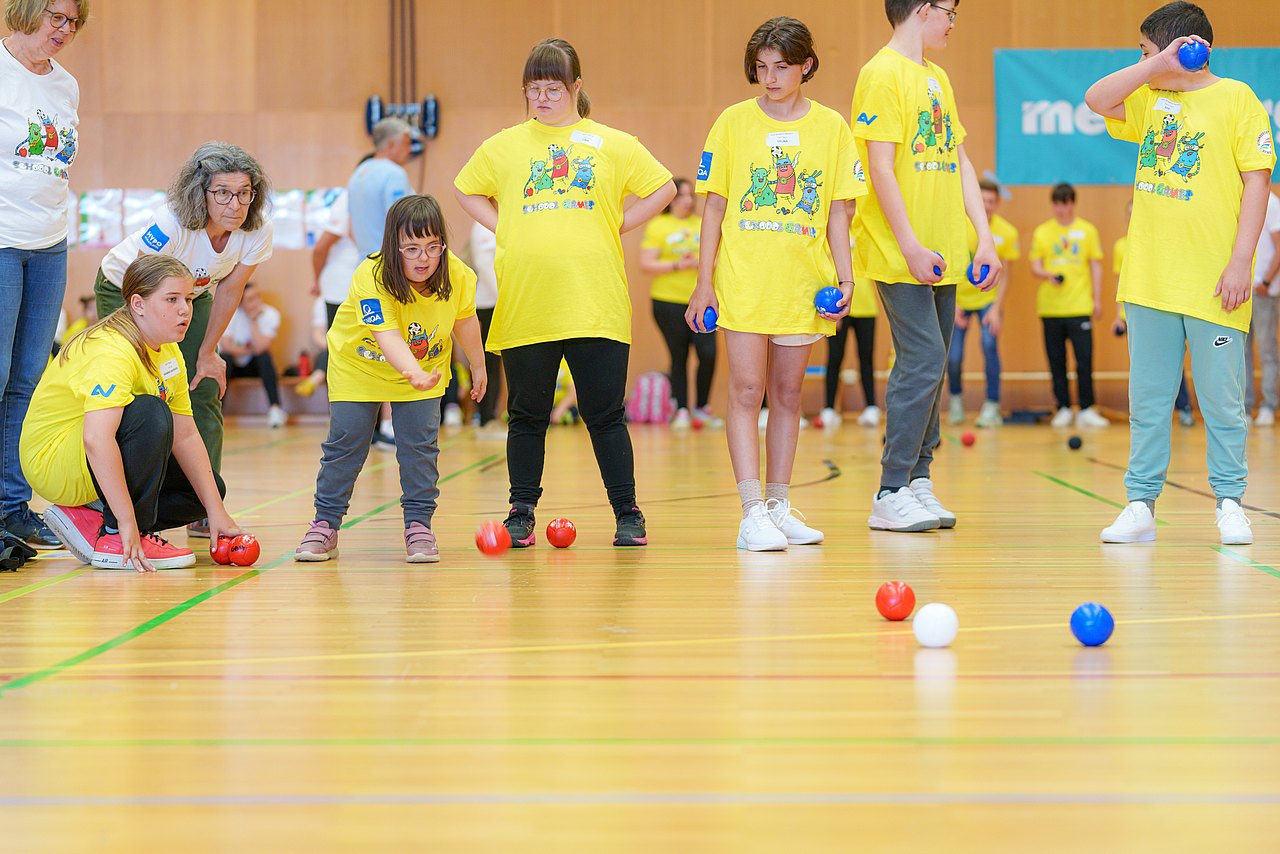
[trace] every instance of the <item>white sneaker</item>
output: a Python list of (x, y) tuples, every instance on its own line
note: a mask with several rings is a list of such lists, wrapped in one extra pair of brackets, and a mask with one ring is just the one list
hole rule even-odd
[(687, 408), (680, 408), (675, 413), (670, 425), (672, 428), (681, 429), (686, 429), (691, 426), (692, 420), (689, 412)]
[(279, 405), (272, 405), (269, 409), (267, 417), (268, 425), (271, 429), (277, 429), (284, 426), (288, 420), (288, 416), (285, 410)]
[(842, 423), (842, 416), (834, 408), (828, 407), (822, 410), (819, 417), (820, 423), (823, 429), (836, 429), (840, 427)]
[(1001, 412), (999, 403), (991, 400), (987, 400), (983, 403), (980, 413), (975, 422), (975, 426), (982, 428), (988, 428), (1003, 426), (1003, 417)]
[(1156, 523), (1154, 515), (1146, 503), (1141, 501), (1135, 501), (1129, 503), (1121, 512), (1111, 526), (1103, 529), (1100, 536), (1102, 541), (1108, 543), (1125, 543), (1150, 542), (1156, 540)]
[(459, 404), (446, 404), (443, 416), (443, 425), (453, 427), (462, 426), (462, 413)]
[(766, 429), (769, 415), (768, 407), (762, 407), (758, 416), (758, 429), (762, 430)]
[(858, 417), (857, 422), (859, 425), (869, 427), (878, 427), (882, 418), (882, 411), (877, 405), (871, 405), (866, 407)]
[(1051, 421), (1051, 426), (1057, 428), (1062, 428), (1069, 427), (1072, 423), (1074, 416), (1072, 411), (1069, 407), (1062, 407), (1056, 412)]
[(804, 524), (802, 514), (791, 506), (790, 502), (776, 499), (768, 499), (765, 503), (765, 509), (773, 523), (785, 537), (789, 545), (809, 545), (823, 543), (824, 533)]
[(712, 429), (723, 429), (725, 425), (724, 420), (710, 412), (706, 407), (693, 409), (692, 417), (694, 422), (701, 422), (704, 427)]
[(952, 395), (949, 401), (949, 411), (948, 420), (951, 425), (958, 425), (964, 423), (965, 419), (965, 414), (963, 398), (958, 395)]
[(954, 528), (957, 521), (956, 515), (943, 506), (934, 493), (931, 479), (925, 478), (916, 478), (910, 482), (909, 487), (911, 491), (929, 514), (938, 518), (941, 528), (945, 529)]
[(764, 503), (752, 505), (741, 522), (736, 543), (738, 549), (753, 551), (786, 551), (788, 543), (787, 537), (774, 523)]
[(1250, 521), (1239, 504), (1233, 500), (1227, 498), (1215, 512), (1216, 522), (1220, 531), (1220, 540), (1223, 545), (1244, 545), (1251, 544), (1253, 540)]
[(1084, 428), (1103, 428), (1110, 426), (1110, 421), (1101, 414), (1096, 408), (1091, 406), (1078, 412), (1075, 419), (1076, 426)]
[(384, 419), (379, 422), (379, 432), (384, 436), (394, 441), (395, 435), (393, 423), (393, 419)]
[(1254, 420), (1254, 425), (1269, 427), (1274, 426), (1275, 422), (1275, 412), (1271, 408), (1263, 406), (1259, 408), (1258, 412)]
[(941, 520), (927, 510), (909, 487), (902, 487), (896, 491), (874, 499), (872, 512), (867, 523), (871, 529), (898, 532), (918, 532), (934, 530), (941, 526)]

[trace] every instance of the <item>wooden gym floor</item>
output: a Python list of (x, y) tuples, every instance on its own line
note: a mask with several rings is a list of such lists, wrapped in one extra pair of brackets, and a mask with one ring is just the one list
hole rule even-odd
[[(471, 544), (477, 523), (505, 513), (505, 446), (458, 428), (442, 436), (441, 564), (413, 569), (403, 563), (394, 456), (373, 451), (341, 538), (341, 561), (298, 565), (289, 559), (308, 519), (322, 424), (291, 425), (278, 433), (248, 419), (230, 426), (226, 457), (229, 509), (265, 542), (261, 564), (250, 570), (208, 565), (149, 576), (84, 569), (67, 556), (48, 555), (0, 579), (0, 816), (7, 851), (653, 850), (686, 851), (1275, 851), (1280, 809), (1280, 432), (1256, 429), (1250, 438), (1254, 547), (1220, 547), (1205, 484), (1203, 430), (1174, 428), (1175, 455), (1155, 546), (1100, 546), (1096, 537), (1123, 499), (1126, 427), (1086, 434), (1083, 451), (1069, 452), (1062, 430), (1006, 426), (964, 449), (950, 430), (934, 470), (940, 495), (961, 517), (954, 532), (913, 535), (870, 533), (865, 526), (880, 450), (880, 432), (856, 427), (802, 433), (793, 500), (827, 536), (827, 545), (762, 556), (734, 550), (738, 506), (721, 433), (634, 428), (640, 491), (653, 545), (632, 551), (611, 548), (612, 523), (583, 428), (552, 430), (537, 548), (486, 559)], [(897, 577), (912, 584), (921, 602), (949, 602), (961, 616), (960, 635), (948, 650), (919, 650), (907, 625), (881, 621), (872, 602), (878, 584)], [(1068, 614), (1086, 600), (1108, 605), (1119, 625), (1106, 647), (1083, 649), (1068, 633)], [(566, 552), (547, 547), (540, 527), (559, 514), (578, 524), (579, 541)]]

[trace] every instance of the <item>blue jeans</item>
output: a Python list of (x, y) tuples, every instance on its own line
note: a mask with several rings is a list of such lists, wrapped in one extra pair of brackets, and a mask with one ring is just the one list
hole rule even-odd
[(67, 276), (67, 245), (65, 240), (41, 250), (0, 249), (0, 519), (25, 510), (33, 492), (20, 466), (19, 445), (22, 426), (35, 388), (48, 362), (61, 311)]
[[(983, 322), (993, 304), (976, 310), (965, 310), (964, 314), (969, 320), (969, 328), (974, 325), (973, 317), (977, 318), (976, 324), (980, 330), (986, 379), (986, 400), (999, 402), (1001, 369), (997, 338)], [(948, 374), (950, 395), (959, 396), (962, 392), (962, 367), (966, 334), (967, 330), (956, 327), (952, 335), (948, 356)]]

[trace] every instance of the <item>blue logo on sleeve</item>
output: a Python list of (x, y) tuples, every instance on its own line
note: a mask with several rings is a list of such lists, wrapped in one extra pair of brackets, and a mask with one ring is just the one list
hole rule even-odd
[(701, 181), (705, 181), (709, 179), (713, 155), (710, 151), (703, 151), (701, 157), (697, 172), (696, 180)]
[(384, 318), (380, 300), (376, 299), (366, 299), (360, 301), (360, 306), (363, 323), (367, 325), (380, 325), (384, 323)]
[(867, 113), (863, 112), (857, 118), (855, 123), (861, 123), (867, 125), (868, 127), (878, 118), (878, 114), (870, 116)]
[(158, 252), (168, 243), (170, 239), (160, 228), (159, 224), (154, 224), (142, 234), (141, 241), (145, 246), (153, 251)]
[(96, 396), (104, 398), (109, 398), (116, 388), (116, 384), (112, 384), (104, 390), (101, 384), (96, 384), (90, 396)]

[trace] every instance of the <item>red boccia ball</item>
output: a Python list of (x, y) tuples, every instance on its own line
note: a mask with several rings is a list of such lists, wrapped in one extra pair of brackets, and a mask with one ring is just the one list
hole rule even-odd
[(576, 528), (570, 520), (563, 518), (556, 518), (549, 523), (546, 530), (547, 539), (555, 548), (568, 548), (576, 540)]
[(248, 534), (241, 534), (232, 539), (229, 554), (230, 563), (239, 566), (251, 566), (257, 561), (260, 555), (260, 545), (255, 536)]
[(915, 596), (911, 587), (902, 581), (891, 581), (883, 584), (878, 589), (875, 599), (877, 609), (884, 618), (891, 621), (902, 621), (911, 615), (915, 605)]
[(482, 524), (476, 531), (475, 540), (477, 548), (486, 555), (491, 556), (501, 555), (511, 548), (511, 538), (505, 527), (497, 522), (489, 521)]
[(964, 446), (969, 447), (974, 445), (976, 441), (976, 437), (974, 433), (970, 432), (964, 432), (961, 437), (961, 441)]
[(230, 536), (223, 535), (219, 535), (215, 541), (211, 541), (209, 551), (214, 562), (220, 565), (231, 565), (231, 548), (235, 538)]

